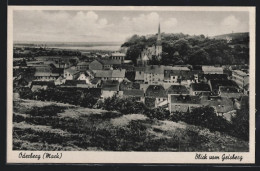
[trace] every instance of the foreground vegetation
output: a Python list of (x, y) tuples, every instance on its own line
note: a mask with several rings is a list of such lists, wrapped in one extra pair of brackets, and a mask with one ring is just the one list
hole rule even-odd
[[(21, 98), (24, 98), (45, 101), (52, 101), (71, 104), (76, 105), (83, 107), (98, 109), (103, 109), (109, 111), (116, 111), (123, 115), (128, 114), (136, 114), (134, 113), (142, 114), (151, 119), (163, 120), (167, 120), (177, 122), (181, 121), (186, 123), (203, 127), (208, 129), (211, 131), (218, 131), (223, 132), (229, 135), (248, 141), (249, 139), (249, 107), (248, 100), (242, 108), (242, 109), (237, 111), (237, 115), (232, 118), (232, 122), (228, 121), (221, 116), (218, 116), (215, 112), (213, 108), (208, 106), (196, 108), (190, 112), (182, 113), (178, 113), (170, 114), (169, 111), (164, 108), (160, 107), (156, 108), (148, 108), (144, 103), (136, 101), (134, 98), (121, 98), (114, 96), (110, 98), (103, 100), (99, 100), (100, 92), (95, 89), (84, 89), (80, 90), (72, 89), (68, 89), (50, 88), (52, 89), (42, 90), (32, 92), (29, 90), (20, 92)], [(50, 109), (46, 109), (47, 112)], [(36, 111), (30, 112), (32, 113)]]
[(94, 109), (84, 108), (72, 105), (51, 102), (47, 102), (31, 100), (19, 100), (14, 101), (13, 130), (13, 150), (67, 150), (71, 151), (75, 150), (126, 151), (248, 151), (248, 142), (222, 133), (213, 131), (199, 126), (190, 125), (183, 122), (176, 122), (164, 120), (153, 119), (142, 114), (123, 114), (119, 112), (99, 109)]

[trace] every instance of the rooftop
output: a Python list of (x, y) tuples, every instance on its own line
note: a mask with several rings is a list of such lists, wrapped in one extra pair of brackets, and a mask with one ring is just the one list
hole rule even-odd
[(174, 104), (178, 103), (187, 104), (200, 104), (200, 98), (199, 96), (183, 95), (171, 95), (171, 101), (172, 105), (174, 102)]
[(210, 80), (211, 85), (213, 90), (218, 90), (220, 86), (225, 86), (238, 88), (238, 86), (234, 81), (230, 80)]
[(201, 104), (203, 104), (205, 106), (210, 106), (215, 108), (218, 113), (224, 113), (234, 110), (234, 108), (232, 100), (228, 98), (220, 97), (211, 97), (209, 98), (205, 96), (201, 98)]
[(32, 81), (31, 86), (36, 85), (44, 85), (51, 86), (55, 86), (54, 81)]
[(193, 91), (210, 91), (210, 88), (208, 84), (200, 83), (192, 83), (190, 86)]
[(59, 73), (45, 72), (35, 72), (34, 76), (36, 77), (40, 76), (44, 76), (49, 77), (47, 76), (52, 77), (57, 77), (61, 75)]
[(167, 97), (166, 92), (162, 85), (149, 85), (147, 89), (146, 90), (146, 96), (149, 97), (153, 97), (158, 98), (156, 97), (160, 98), (163, 97)]
[(143, 90), (133, 89), (131, 90), (125, 90), (123, 91), (123, 95), (127, 96), (138, 97), (144, 97), (144, 91)]
[(145, 73), (161, 74), (164, 74), (164, 66), (160, 65), (153, 65), (145, 67)]
[(226, 74), (204, 74), (204, 77), (208, 80), (227, 80), (228, 79)]
[(72, 75), (78, 74), (80, 71), (70, 68), (68, 68), (63, 71), (68, 72)]
[(84, 80), (66, 80), (65, 85), (66, 86), (77, 86), (79, 84), (86, 84), (86, 81)]
[(123, 69), (119, 69), (121, 70), (97, 70), (95, 73), (95, 77), (100, 78), (104, 77), (113, 78), (124, 78), (125, 76), (125, 71), (127, 70)]
[(123, 53), (115, 52), (117, 53), (112, 53), (111, 56), (127, 56)]
[(232, 71), (239, 75), (244, 77), (245, 76), (249, 76), (249, 74), (247, 74), (247, 73), (240, 70), (234, 70)]
[(82, 61), (84, 62), (80, 62), (76, 65), (79, 66), (87, 66), (91, 63), (89, 62), (88, 62)]
[(202, 71), (206, 72), (204, 71), (209, 72), (223, 72), (223, 68), (222, 67), (208, 66), (202, 66)]
[(121, 65), (121, 60), (109, 59), (104, 59), (99, 61), (104, 65)]
[(171, 85), (167, 90), (167, 94), (189, 94), (189, 92), (187, 88), (185, 86), (181, 85)]
[(119, 91), (119, 82), (115, 80), (106, 80), (108, 81), (104, 81), (102, 85), (102, 90), (111, 91)]

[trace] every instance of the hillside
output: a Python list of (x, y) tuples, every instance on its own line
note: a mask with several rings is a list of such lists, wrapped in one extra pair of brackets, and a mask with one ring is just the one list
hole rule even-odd
[(212, 132), (205, 128), (187, 124), (183, 122), (175, 122), (164, 120), (150, 119), (141, 114), (133, 114), (123, 115), (117, 112), (110, 112), (105, 110), (84, 108), (66, 104), (59, 103), (17, 99), (14, 101), (13, 130), (13, 150), (30, 150), (34, 151), (47, 150), (77, 151), (81, 150), (96, 151), (198, 151), (219, 151), (231, 152), (239, 151), (243, 152), (248, 151), (248, 142), (219, 132)]
[[(243, 63), (248, 64), (249, 62), (249, 47), (248, 49), (249, 42), (249, 38), (247, 37), (248, 33), (239, 33), (232, 35), (235, 39), (230, 42), (219, 38), (224, 37), (226, 35), (221, 35), (217, 38), (214, 39), (206, 37), (203, 35), (195, 35), (193, 36), (185, 34), (180, 33), (176, 34), (166, 34), (162, 33), (162, 58), (160, 61), (153, 57), (149, 64), (175, 65), (181, 65), (185, 64), (196, 65), (234, 65)], [(134, 35), (124, 43), (121, 47), (127, 47), (126, 59), (131, 59), (136, 63), (138, 57), (140, 57), (142, 51), (146, 48), (156, 44), (156, 35), (147, 37), (143, 36)], [(176, 56), (176, 51), (178, 55)]]
[(211, 38), (220, 39), (226, 39), (227, 37), (233, 39), (240, 39), (240, 40), (244, 39), (248, 39), (249, 37), (249, 33), (248, 32), (245, 32), (241, 33), (232, 33), (220, 35), (214, 36)]

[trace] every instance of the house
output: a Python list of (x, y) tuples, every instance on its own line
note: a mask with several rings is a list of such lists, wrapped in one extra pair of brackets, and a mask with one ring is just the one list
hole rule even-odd
[(87, 83), (85, 84), (90, 84), (91, 83), (90, 79), (91, 80), (90, 76), (86, 73), (88, 72), (82, 72), (77, 76), (79, 77), (75, 79), (79, 80), (83, 80)]
[(144, 102), (144, 91), (142, 90), (134, 89), (130, 89), (128, 90), (123, 90), (123, 97), (128, 98), (133, 98), (137, 100), (137, 101)]
[(240, 70), (233, 70), (232, 73), (232, 80), (236, 82), (238, 86), (242, 89), (244, 89), (244, 88), (249, 82), (249, 74)]
[(164, 66), (164, 82), (169, 83), (179, 83), (183, 84), (188, 85), (194, 80), (195, 80), (195, 74), (198, 83), (198, 75), (196, 71), (196, 73), (191, 71), (187, 66)]
[(65, 84), (60, 85), (60, 87), (68, 87), (71, 88), (69, 87), (73, 88), (71, 87), (80, 88), (89, 88), (90, 87), (87, 83), (86, 85), (86, 81), (84, 80), (67, 80), (66, 79)]
[(33, 91), (33, 92), (41, 89), (46, 90), (48, 88), (56, 87), (55, 86), (54, 81), (32, 81), (31, 85), (30, 88), (31, 86), (31, 91)]
[(201, 95), (210, 95), (211, 90), (210, 89), (209, 85), (204, 83), (193, 83), (191, 84), (190, 85), (190, 95), (196, 95), (194, 96)]
[(195, 108), (200, 107), (202, 106), (200, 102), (200, 98), (199, 96), (185, 95), (171, 95), (169, 99), (170, 99), (169, 104), (169, 109), (170, 113), (177, 112), (185, 113), (188, 112), (192, 111)]
[(163, 106), (168, 104), (168, 100), (166, 92), (163, 86), (161, 85), (149, 85), (145, 92), (145, 98), (149, 99), (149, 98), (151, 99), (155, 99), (154, 106), (152, 107), (156, 107)]
[(96, 60), (92, 61), (89, 65), (89, 69), (92, 70), (102, 70), (103, 68), (103, 63), (98, 60)]
[(77, 78), (78, 78), (78, 77), (80, 73), (81, 72), (77, 70), (72, 68), (67, 68), (69, 69), (64, 69), (64, 78), (67, 80), (73, 80)]
[(122, 69), (118, 70), (99, 70), (95, 71), (95, 78), (98, 78), (102, 80), (119, 80), (117, 81), (122, 82), (124, 80), (125, 76), (125, 69)]
[(107, 98), (112, 97), (115, 95), (117, 96), (121, 96), (123, 94), (122, 91), (119, 91), (119, 82), (116, 80), (106, 80), (108, 81), (104, 81), (101, 87), (101, 98), (103, 99)]
[(126, 55), (123, 53), (115, 52), (117, 53), (112, 53), (110, 59), (116, 60), (120, 60), (123, 64), (124, 63), (125, 57)]
[(163, 82), (164, 78), (164, 67), (159, 65), (150, 65), (152, 66), (147, 66), (145, 67), (144, 76), (144, 82), (148, 84), (158, 84), (159, 82)]
[(55, 85), (60, 85), (65, 83), (66, 79), (62, 76), (59, 77), (54, 81)]
[(144, 74), (145, 68), (143, 67), (136, 67), (135, 70), (135, 81), (139, 83), (143, 83), (144, 81)]
[(222, 97), (237, 99), (239, 99), (242, 95), (243, 97), (243, 93), (241, 93), (239, 89), (235, 87), (221, 86), (219, 86), (219, 96)]
[(222, 67), (210, 66), (202, 66), (202, 70), (204, 74), (223, 74), (223, 68)]
[(211, 92), (215, 93), (213, 94), (218, 94), (219, 90), (220, 85), (221, 86), (232, 87), (238, 88), (238, 86), (234, 81), (230, 80), (209, 80), (208, 84), (209, 84)]
[(201, 101), (200, 103), (204, 106), (209, 106), (214, 108), (216, 113), (221, 116), (223, 116), (228, 113), (233, 111), (233, 113), (235, 109), (234, 106), (234, 102), (230, 99), (226, 97), (218, 97), (214, 96), (216, 97), (203, 96), (202, 98), (201, 96)]
[(113, 59), (104, 59), (100, 61), (103, 65), (103, 69), (106, 70), (112, 69), (117, 66), (121, 66), (122, 62), (121, 60)]
[(60, 75), (59, 73), (47, 72), (38, 72), (36, 71), (34, 75), (34, 79), (36, 80), (43, 81), (47, 81), (56, 80)]
[(83, 71), (85, 71), (89, 69), (89, 67), (90, 63), (88, 62), (79, 62), (76, 67), (76, 70)]
[(129, 90), (136, 89), (140, 89), (140, 84), (135, 82), (131, 82), (126, 80), (123, 80), (120, 84), (120, 90)]
[(203, 81), (203, 75), (202, 66), (198, 65), (195, 65), (191, 67), (191, 72), (193, 73), (194, 77), (194, 82), (197, 83)]
[(189, 95), (190, 92), (189, 91), (184, 85), (172, 85), (167, 89), (166, 93), (168, 97), (168, 102), (170, 102), (171, 95)]
[(206, 83), (210, 80), (228, 80), (228, 78), (226, 74), (205, 74), (203, 75), (204, 79), (205, 84)]
[(90, 86), (91, 84), (91, 88), (96, 88), (100, 87), (101, 83), (101, 80), (98, 78), (93, 78), (91, 81)]

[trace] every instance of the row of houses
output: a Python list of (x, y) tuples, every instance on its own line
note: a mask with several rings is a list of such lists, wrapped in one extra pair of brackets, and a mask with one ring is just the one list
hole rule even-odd
[[(56, 62), (60, 59), (55, 59), (41, 63), (44, 60), (38, 62), (36, 66), (29, 66), (36, 68), (33, 81), (27, 85), (34, 91), (41, 89), (46, 89), (53, 86), (71, 88), (97, 88), (101, 89), (101, 94), (100, 98), (104, 99), (115, 95), (119, 97), (130, 97), (142, 102), (151, 108), (158, 107), (163, 107), (167, 109), (171, 112), (186, 112), (190, 111), (195, 107), (207, 105), (214, 107), (217, 113), (222, 114), (230, 112), (239, 108), (239, 102), (244, 95), (242, 90), (248, 85), (248, 81), (249, 75), (239, 70), (234, 70), (231, 75), (226, 74), (222, 67), (210, 66), (177, 66), (149, 65), (142, 67), (135, 67), (125, 63), (124, 55), (118, 53), (106, 58), (98, 59), (91, 61), (80, 61), (74, 66), (68, 65), (63, 69)], [(130, 81), (126, 77), (127, 72), (134, 72), (134, 81)], [(15, 79), (16, 83), (19, 84), (20, 79)]]

